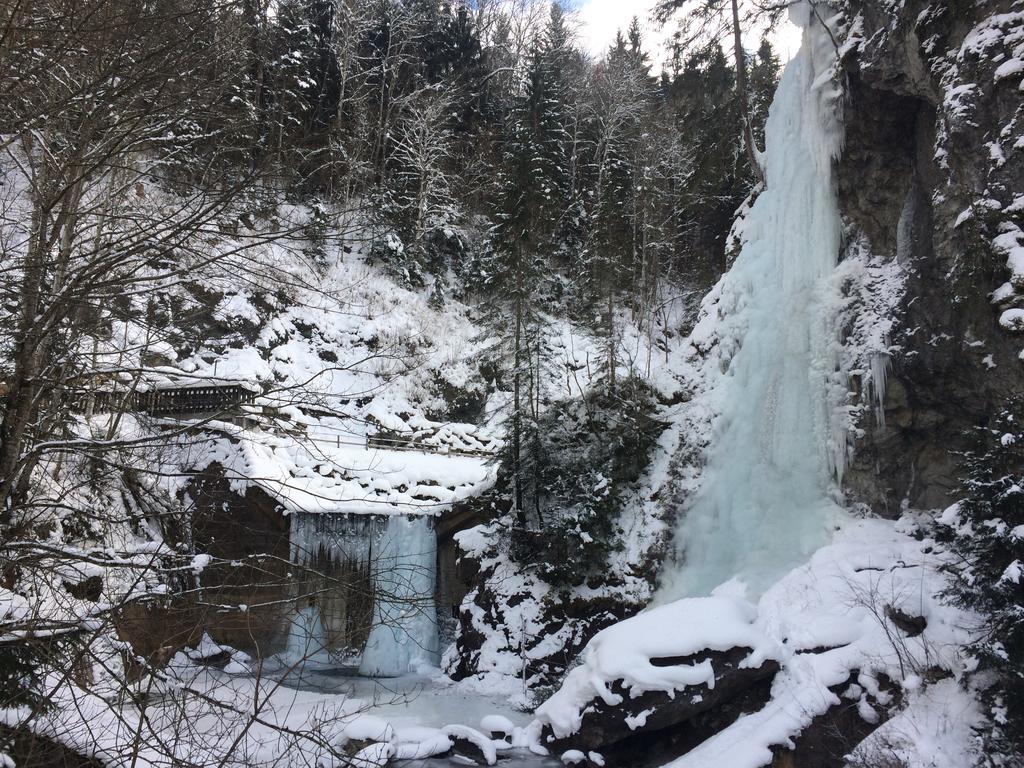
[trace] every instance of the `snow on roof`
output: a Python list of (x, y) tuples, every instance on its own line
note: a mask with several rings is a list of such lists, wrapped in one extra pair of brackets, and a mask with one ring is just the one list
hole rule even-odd
[(189, 461), (193, 471), (217, 463), (223, 466), (235, 492), (244, 492), (251, 484), (261, 488), (281, 503), (285, 512), (367, 514), (440, 514), (456, 503), (482, 492), (494, 483), (494, 469), (486, 456), (447, 455), (407, 450), (385, 450), (310, 438), (306, 439), (254, 431), (227, 424), (216, 424), (221, 432), (190, 448), (193, 453)]
[(131, 386), (138, 392), (160, 391), (203, 388), (223, 388), (240, 387), (256, 395), (263, 390), (252, 376), (217, 375), (210, 372), (194, 372), (168, 366), (157, 366), (132, 370), (112, 368), (107, 372), (101, 368), (96, 378), (100, 381), (97, 389), (101, 391), (113, 389), (116, 382), (124, 386)]

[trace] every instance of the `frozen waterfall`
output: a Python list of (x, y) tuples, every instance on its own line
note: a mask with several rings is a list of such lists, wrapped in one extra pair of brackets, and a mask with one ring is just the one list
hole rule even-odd
[(375, 596), (372, 628), (361, 660), (360, 673), (368, 676), (381, 677), (397, 676), (412, 671), (422, 665), (436, 666), (438, 662), (438, 642), (436, 608), (434, 600), (436, 573), (436, 537), (429, 518), (422, 516), (391, 516), (373, 563)]
[[(434, 593), (436, 578), (436, 536), (431, 517), (422, 515), (374, 515), (314, 513), (294, 513), (291, 524), (291, 555), (294, 562), (325, 572), (328, 577), (314, 582), (319, 591), (311, 602), (300, 609), (290, 635), (286, 659), (293, 663), (311, 653), (317, 653), (316, 664), (323, 667), (323, 647), (342, 639), (349, 645), (362, 642), (358, 635), (369, 630), (362, 654), (359, 673), (376, 677), (398, 676), (415, 670), (423, 664), (438, 664), (437, 620)], [(363, 602), (372, 596), (372, 616), (368, 604), (365, 617), (361, 612)]]
[(301, 671), (323, 669), (331, 667), (331, 660), (327, 648), (327, 639), (319, 610), (314, 602), (298, 609), (292, 618), (288, 638), (286, 650), (280, 660), (288, 666), (296, 668)]
[(715, 393), (718, 412), (701, 486), (676, 530), (677, 565), (666, 573), (659, 597), (662, 601), (690, 595), (703, 595), (735, 576), (755, 593), (824, 543), (841, 512), (835, 479), (841, 476), (847, 448), (843, 408), (847, 385), (838, 368), (838, 332), (828, 278), (837, 263), (841, 231), (833, 167), (843, 142), (840, 95), (833, 78), (836, 51), (828, 31), (806, 3), (791, 9), (793, 20), (804, 29), (801, 52), (787, 65), (772, 105), (766, 129), (765, 169), (767, 184), (742, 223), (743, 245), (735, 264), (716, 287), (715, 328), (721, 350), (736, 349)]

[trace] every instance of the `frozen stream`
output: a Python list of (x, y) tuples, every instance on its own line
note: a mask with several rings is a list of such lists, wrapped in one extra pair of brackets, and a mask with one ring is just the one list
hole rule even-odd
[[(489, 695), (464, 689), (440, 674), (409, 674), (394, 678), (370, 678), (359, 675), (351, 670), (311, 670), (289, 674), (283, 684), (289, 688), (309, 694), (320, 694), (357, 699), (367, 707), (365, 714), (387, 721), (400, 733), (406, 729), (437, 728), (457, 724), (480, 730), (482, 718), (489, 715), (501, 715), (519, 727), (526, 727), (533, 719), (533, 715), (514, 709), (510, 704), (509, 692), (503, 689)], [(499, 765), (511, 768), (552, 768), (563, 765), (556, 757), (541, 757), (523, 749), (499, 752)], [(454, 757), (401, 761), (401, 765), (411, 768), (437, 768), (472, 765), (463, 758)]]
[[(508, 768), (563, 768), (563, 762), (554, 758), (536, 756), (524, 750), (518, 750), (513, 753), (500, 756), (498, 765)], [(401, 764), (409, 768), (445, 768), (449, 766), (459, 766), (463, 768), (469, 764), (465, 761), (458, 758), (430, 758), (432, 759), (406, 761)]]
[(401, 725), (413, 725), (436, 727), (457, 723), (479, 728), (479, 720), (490, 713), (505, 716), (517, 726), (526, 726), (532, 719), (532, 714), (517, 711), (510, 706), (507, 693), (503, 692), (492, 696), (476, 693), (467, 693), (441, 675), (410, 674), (395, 678), (369, 678), (336, 670), (305, 672), (301, 675), (290, 674), (284, 682), (286, 686), (300, 691), (348, 696), (373, 705), (370, 714), (387, 720), (397, 727)]

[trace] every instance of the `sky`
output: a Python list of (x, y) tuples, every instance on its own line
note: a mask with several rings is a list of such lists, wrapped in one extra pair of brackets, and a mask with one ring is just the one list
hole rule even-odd
[[(565, 5), (575, 7), (577, 13), (579, 42), (581, 46), (596, 56), (603, 54), (614, 40), (617, 29), (627, 29), (632, 16), (638, 16), (644, 28), (649, 47), (652, 40), (661, 42), (671, 34), (672, 26), (667, 24), (665, 30), (660, 30), (650, 21), (650, 13), (657, 0), (576, 0)], [(799, 30), (786, 19), (770, 37), (782, 62), (788, 61), (799, 49), (800, 38)], [(755, 50), (758, 40), (745, 41), (745, 47)], [(662, 55), (659, 51), (659, 55), (650, 57), (654, 63), (661, 64)]]

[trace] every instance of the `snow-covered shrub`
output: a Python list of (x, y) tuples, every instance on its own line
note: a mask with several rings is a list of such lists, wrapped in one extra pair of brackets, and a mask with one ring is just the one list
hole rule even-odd
[(938, 521), (939, 533), (961, 557), (961, 567), (956, 570), (949, 596), (958, 604), (970, 608), (988, 617), (981, 633), (970, 649), (978, 660), (977, 679), (985, 691), (991, 730), (982, 734), (986, 765), (999, 766), (1019, 765), (1024, 756), (1024, 409), (1021, 402), (1010, 402), (985, 426), (977, 428), (974, 447), (963, 455), (964, 478), (962, 500), (945, 511)]
[[(7, 707), (29, 704), (36, 706), (43, 704), (43, 692), (40, 688), (41, 683), (38, 672), (38, 658), (39, 648), (29, 643), (19, 643), (9, 642), (0, 645), (0, 692), (0, 706)], [(0, 602), (16, 596), (0, 589)], [(10, 617), (0, 612), (0, 618), (6, 619)]]
[(607, 565), (609, 555), (620, 546), (617, 525), (625, 489), (639, 478), (647, 464), (650, 451), (662, 427), (653, 417), (654, 401), (648, 386), (636, 378), (626, 380), (613, 393), (605, 389), (594, 390), (582, 399), (565, 400), (549, 408), (536, 423), (535, 432), (528, 440), (536, 481), (532, 502), (538, 511), (542, 530), (521, 538), (516, 554), (523, 560), (536, 562), (541, 575), (555, 586), (579, 585)]

